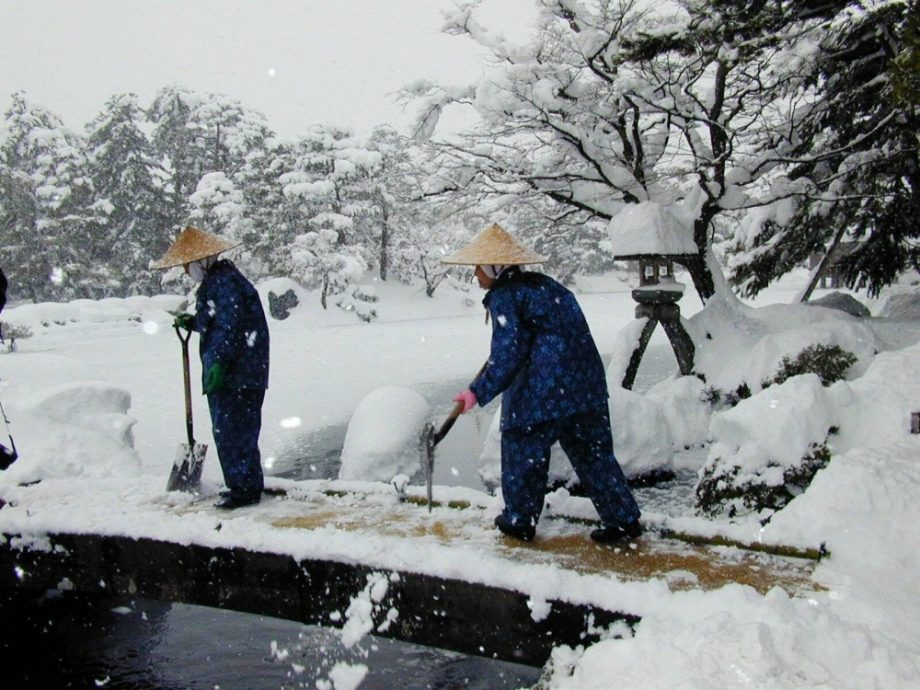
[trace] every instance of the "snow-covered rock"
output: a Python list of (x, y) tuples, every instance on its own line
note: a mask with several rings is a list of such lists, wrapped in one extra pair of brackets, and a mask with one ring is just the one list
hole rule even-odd
[(137, 421), (127, 414), (131, 406), (131, 394), (123, 389), (100, 381), (81, 381), (38, 391), (22, 400), (17, 407), (9, 411), (20, 439), (17, 448), (20, 458), (3, 475), (4, 481), (22, 483), (51, 478), (103, 478), (139, 474), (141, 461), (134, 447), (133, 427)]
[(395, 385), (374, 390), (363, 399), (356, 409), (348, 426), (342, 451), (339, 478), (351, 480), (385, 481), (389, 482), (398, 474), (415, 475), (420, 468), (420, 437), (430, 413), (430, 406), (423, 396), (414, 390)]

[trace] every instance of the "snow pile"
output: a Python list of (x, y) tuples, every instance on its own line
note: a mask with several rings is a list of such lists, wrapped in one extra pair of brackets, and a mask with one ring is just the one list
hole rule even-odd
[(670, 428), (662, 406), (659, 402), (621, 387), (610, 387), (610, 405), (615, 455), (625, 474), (630, 477), (640, 475), (656, 469), (668, 469), (672, 466), (674, 444)]
[(918, 670), (915, 651), (888, 638), (876, 636), (866, 627), (843, 620), (830, 598), (822, 596), (807, 600), (789, 598), (780, 588), (762, 596), (742, 586), (731, 586), (714, 593), (675, 596), (662, 610), (644, 617), (633, 639), (603, 641), (588, 648), (582, 655), (564, 647), (553, 651), (554, 674), (546, 690), (608, 690), (613, 687), (634, 689), (731, 690), (750, 688), (760, 690), (839, 690), (845, 688), (914, 688)]
[(699, 205), (697, 200), (701, 200), (701, 195), (697, 190), (692, 197), (675, 205), (666, 205), (651, 201), (628, 204), (609, 221), (608, 229), (613, 255), (618, 256), (633, 256), (641, 254), (661, 254), (665, 255), (696, 254), (698, 250), (693, 240), (694, 221), (698, 217)]
[(829, 466), (817, 473), (809, 488), (774, 515), (766, 527), (750, 519), (751, 536), (789, 544), (825, 544), (832, 556), (820, 563), (813, 577), (823, 587), (806, 598), (793, 598), (776, 588), (763, 597), (747, 587), (732, 586), (711, 592), (676, 593), (645, 614), (632, 639), (603, 641), (585, 650), (556, 647), (544, 686), (548, 690), (606, 690), (614, 677), (618, 688), (649, 688), (798, 690), (804, 688), (915, 688), (920, 677), (920, 619), (916, 614), (920, 591), (913, 573), (920, 569), (920, 504), (915, 500), (920, 487), (920, 436), (909, 434), (909, 413), (920, 409), (920, 344), (901, 350), (879, 354), (861, 378), (822, 388), (813, 375), (797, 377), (765, 391), (714, 417), (713, 426), (723, 443), (732, 437), (743, 454), (770, 449), (774, 455), (792, 457), (800, 451), (805, 439), (832, 421), (840, 422), (840, 432), (831, 437), (833, 456)]
[(705, 385), (697, 376), (678, 376), (656, 384), (646, 394), (646, 401), (658, 403), (675, 451), (705, 444), (709, 437), (708, 431), (711, 417), (710, 405), (705, 401)]
[(348, 480), (389, 481), (398, 474), (412, 475), (420, 469), (420, 436), (430, 414), (430, 406), (423, 396), (412, 389), (392, 386), (375, 390), (364, 398), (356, 409), (348, 426), (342, 451), (339, 478)]
[(717, 295), (702, 310), (687, 321), (686, 326), (696, 346), (694, 370), (705, 376), (706, 383), (722, 391), (735, 391), (743, 383), (753, 392), (761, 389), (762, 383), (775, 375), (784, 357), (794, 357), (807, 347), (815, 344), (836, 345), (857, 356), (857, 360), (848, 373), (848, 378), (855, 378), (863, 373), (874, 355), (885, 347), (867, 319), (859, 319), (839, 310), (801, 304), (771, 305), (754, 309), (729, 296)]
[(895, 319), (920, 319), (920, 292), (909, 292), (911, 293), (892, 294), (885, 302), (879, 315), (883, 317)]
[(29, 328), (33, 334), (55, 331), (65, 327), (81, 326), (119, 322), (132, 322), (164, 324), (171, 324), (173, 317), (169, 312), (178, 310), (186, 301), (185, 297), (178, 295), (160, 295), (152, 297), (136, 296), (125, 298), (108, 298), (96, 301), (85, 299), (65, 303), (47, 302), (32, 304), (23, 304), (3, 312), (3, 320), (15, 325)]
[(137, 475), (140, 470), (140, 459), (135, 450), (132, 429), (137, 420), (127, 414), (131, 406), (131, 396), (128, 391), (102, 382), (86, 381), (52, 388), (34, 393), (7, 411), (16, 419), (17, 448), (21, 457), (4, 474), (4, 481), (24, 483), (47, 478), (102, 478)]

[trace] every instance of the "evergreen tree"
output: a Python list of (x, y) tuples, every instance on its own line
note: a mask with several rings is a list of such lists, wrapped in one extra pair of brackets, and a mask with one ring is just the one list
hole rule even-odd
[(242, 167), (235, 177), (246, 210), (246, 222), (242, 227), (239, 237), (244, 243), (241, 262), (252, 277), (261, 278), (286, 275), (283, 265), (283, 252), (278, 248), (290, 246), (298, 228), (306, 225), (299, 225), (297, 216), (286, 202), (280, 177), (292, 170), (294, 157), (293, 145), (286, 142), (268, 141), (265, 147), (255, 150), (247, 156)]
[(321, 301), (326, 308), (328, 296), (344, 291), (371, 267), (373, 256), (368, 238), (372, 227), (373, 209), (370, 192), (370, 173), (379, 160), (379, 155), (360, 147), (349, 131), (334, 126), (316, 125), (289, 150), (285, 151), (287, 171), (278, 176), (284, 202), (280, 210), (284, 219), (281, 228), (293, 237), (290, 243), (280, 242), (277, 232), (272, 239), (272, 246), (280, 255), (272, 264), (279, 267), (281, 274), (291, 276), (308, 286), (321, 288)]
[[(920, 216), (920, 147), (917, 140), (920, 122), (916, 105), (894, 95), (895, 60), (907, 53), (903, 42), (916, 18), (905, 3), (889, 3), (867, 11), (843, 14), (822, 46), (809, 77), (813, 105), (808, 111), (795, 149), (790, 153), (788, 197), (779, 212), (761, 213), (735, 247), (737, 251), (731, 281), (751, 296), (816, 252), (828, 256), (841, 255), (835, 266), (849, 288), (866, 287), (873, 296), (908, 270), (920, 268), (920, 228), (915, 220)], [(818, 273), (803, 298), (807, 299)]]
[(95, 206), (99, 214), (99, 223), (92, 228), (90, 240), (95, 263), (106, 272), (104, 295), (150, 294), (159, 290), (161, 272), (149, 269), (149, 262), (163, 254), (171, 241), (170, 223), (166, 211), (165, 172), (156, 159), (152, 145), (142, 130), (143, 114), (133, 93), (110, 97), (103, 110), (88, 126), (86, 140), (89, 175), (93, 183)]
[(236, 239), (242, 237), (246, 232), (245, 206), (242, 193), (230, 178), (221, 172), (206, 173), (199, 182), (196, 191), (190, 197), (190, 211), (189, 220), (193, 225), (205, 228), (210, 232)]
[(5, 114), (6, 137), (0, 146), (0, 183), (3, 187), (0, 191), (0, 243), (5, 269), (15, 295), (36, 300), (66, 300), (94, 295), (99, 287), (100, 276), (95, 258), (84, 248), (90, 243), (91, 231), (98, 214), (92, 206), (92, 186), (86, 174), (86, 165), (80, 138), (65, 127), (59, 118), (46, 110), (28, 103), (24, 94), (20, 92), (13, 96), (11, 107)]
[(170, 86), (160, 90), (148, 112), (148, 117), (154, 125), (152, 138), (157, 154), (166, 160), (171, 177), (172, 208), (171, 213), (175, 230), (184, 225), (189, 215), (189, 197), (194, 194), (201, 179), (206, 173), (221, 172), (231, 179), (244, 168), (249, 155), (265, 146), (272, 133), (261, 115), (245, 108), (238, 101), (221, 95), (196, 93), (176, 86)]

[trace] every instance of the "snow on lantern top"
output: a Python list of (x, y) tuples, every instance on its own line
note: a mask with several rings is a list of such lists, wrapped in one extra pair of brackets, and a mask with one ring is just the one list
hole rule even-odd
[(693, 226), (697, 213), (696, 204), (687, 203), (690, 200), (673, 205), (663, 205), (657, 202), (650, 201), (628, 204), (609, 221), (608, 231), (614, 256), (616, 260), (631, 260), (653, 256), (671, 258), (698, 254), (697, 248), (693, 240)]

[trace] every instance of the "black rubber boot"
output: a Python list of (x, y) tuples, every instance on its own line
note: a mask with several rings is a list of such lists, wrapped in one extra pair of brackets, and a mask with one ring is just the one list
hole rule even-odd
[(224, 496), (214, 504), (217, 509), (231, 510), (251, 505), (258, 504), (261, 498), (261, 492), (257, 493), (237, 494), (231, 493)]
[(530, 542), (534, 539), (535, 533), (535, 527), (531, 526), (518, 526), (510, 523), (503, 514), (499, 514), (494, 521), (495, 526), (504, 534), (519, 540)]
[(625, 544), (641, 536), (643, 530), (641, 525), (638, 520), (626, 526), (606, 527), (593, 530), (590, 534), (591, 539), (599, 543), (606, 544)]

